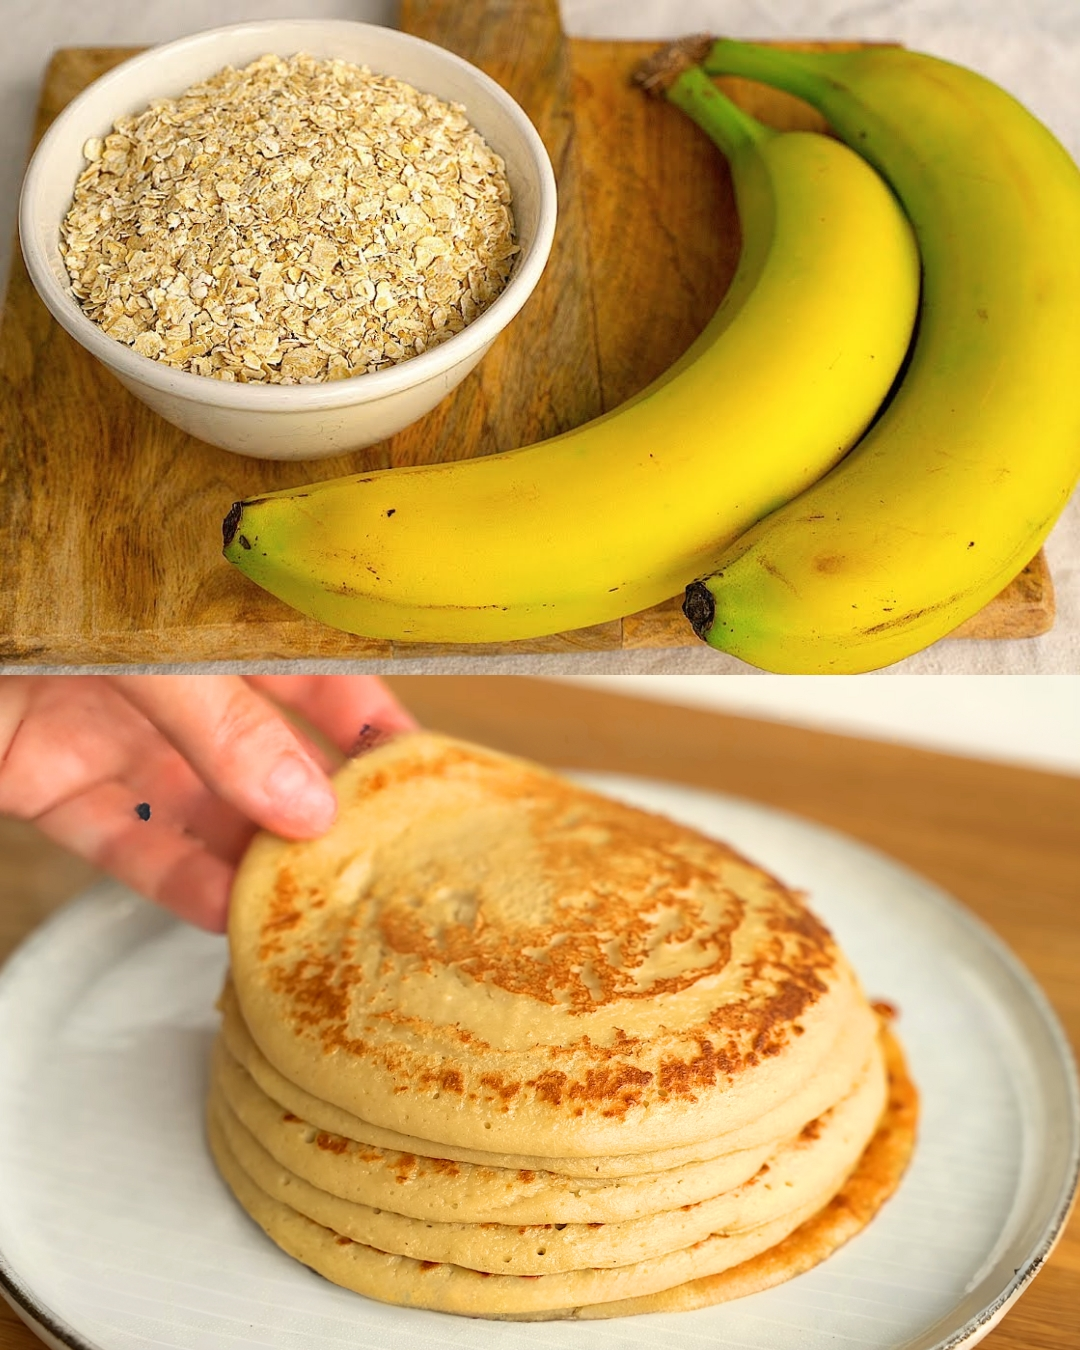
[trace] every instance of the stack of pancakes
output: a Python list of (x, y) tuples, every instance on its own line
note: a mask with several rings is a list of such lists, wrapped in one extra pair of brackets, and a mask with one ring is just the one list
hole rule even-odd
[(461, 742), (415, 732), (349, 763), (337, 777), (340, 817), (325, 838), (299, 844), (262, 835), (249, 849), (236, 884), (230, 918), (231, 974), (213, 1066), (208, 1128), (215, 1161), (240, 1203), (279, 1246), (336, 1283), (388, 1302), (488, 1317), (594, 1317), (707, 1304), (771, 1285), (815, 1263), (861, 1227), (897, 1184), (912, 1144), (916, 1103), (898, 1049), (830, 935), (792, 891), (721, 843), (659, 817), (588, 792), (538, 768)]

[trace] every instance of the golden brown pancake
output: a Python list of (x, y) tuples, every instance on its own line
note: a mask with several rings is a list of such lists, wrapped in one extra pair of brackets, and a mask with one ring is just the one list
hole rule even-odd
[(208, 1121), (210, 1144), (218, 1166), (242, 1206), (280, 1247), (334, 1282), (383, 1301), (475, 1316), (524, 1320), (614, 1316), (701, 1307), (769, 1287), (817, 1264), (864, 1226), (898, 1185), (913, 1148), (918, 1100), (895, 1039), (885, 1033), (890, 1089), (885, 1114), (852, 1173), (824, 1206), (802, 1210), (739, 1233), (713, 1235), (689, 1247), (649, 1261), (611, 1269), (588, 1269), (547, 1276), (490, 1275), (450, 1263), (425, 1261), (385, 1252), (350, 1239), (302, 1215), (256, 1186), (234, 1155), (212, 1109)]
[(915, 1147), (919, 1109), (918, 1091), (911, 1079), (898, 1040), (886, 1030), (884, 1044), (889, 1080), (889, 1095), (885, 1113), (857, 1167), (830, 1202), (778, 1244), (737, 1267), (656, 1294), (574, 1310), (573, 1316), (580, 1318), (617, 1317), (642, 1313), (692, 1310), (739, 1298), (773, 1287), (815, 1267), (864, 1228), (898, 1187)]
[(219, 1042), (214, 1055), (213, 1079), (238, 1118), (281, 1165), (343, 1198), (388, 1209), (425, 1221), (452, 1222), (460, 1220), (509, 1224), (618, 1222), (707, 1199), (748, 1181), (768, 1159), (775, 1146), (767, 1145), (705, 1162), (622, 1178), (583, 1178), (542, 1170), (477, 1164), (376, 1147), (313, 1126), (269, 1098)]
[(702, 1146), (722, 1135), (726, 1153), (745, 1146), (756, 1122), (792, 1097), (824, 1068), (839, 1037), (864, 1046), (854, 1061), (864, 1063), (875, 1025), (854, 975), (832, 938), (790, 889), (724, 845), (672, 821), (596, 795), (530, 764), (429, 733), (413, 733), (348, 764), (335, 778), (341, 809), (332, 831), (314, 842), (256, 838), (241, 865), (229, 918), (233, 977), (242, 1017), (265, 1059), (289, 1082), (371, 1125), (445, 1146), (537, 1158), (630, 1156)]
[[(448, 1262), (495, 1274), (544, 1275), (587, 1268), (631, 1265), (691, 1246), (719, 1232), (732, 1236), (826, 1203), (852, 1170), (882, 1116), (887, 1086), (881, 1055), (850, 1095), (785, 1143), (743, 1184), (694, 1204), (684, 1204), (619, 1222), (541, 1222), (528, 1225), (480, 1220), (466, 1209), (449, 1221), (422, 1220), (400, 1212), (394, 1198), (374, 1204), (344, 1198), (352, 1189), (348, 1155), (322, 1148), (315, 1130), (300, 1159), (303, 1171), (290, 1170), (272, 1155), (229, 1104), (227, 1059), (217, 1056), (209, 1106), (236, 1161), (263, 1192), (337, 1233), (384, 1251), (431, 1261)], [(438, 1172), (427, 1183), (436, 1194), (442, 1190)]]
[(681, 1174), (708, 1163), (723, 1166), (741, 1165), (736, 1159), (767, 1151), (840, 1100), (876, 1053), (874, 1036), (864, 1039), (865, 1026), (875, 1027), (863, 1006), (853, 1030), (850, 1021), (842, 1026), (832, 1049), (812, 1077), (737, 1134), (737, 1139), (721, 1133), (692, 1145), (622, 1156), (548, 1157), (509, 1154), (456, 1147), (401, 1134), (375, 1126), (311, 1095), (284, 1077), (263, 1056), (243, 1022), (231, 981), (227, 981), (219, 1000), (224, 1044), (267, 1096), (294, 1115), (316, 1127), (364, 1145), (419, 1157), (430, 1156), (484, 1167), (558, 1174), (567, 1178), (610, 1180), (624, 1184), (639, 1175), (644, 1183), (649, 1176), (679, 1169)]
[(816, 1263), (860, 1227), (897, 1184), (914, 1137), (915, 1099), (896, 1041), (880, 1025), (842, 951), (795, 891), (727, 846), (670, 820), (591, 793), (536, 766), (438, 735), (412, 732), (346, 765), (335, 778), (340, 811), (333, 829), (318, 841), (254, 840), (237, 875), (230, 914), (231, 977), (220, 1000), (224, 1020), (212, 1067), (208, 1128), (213, 1157), (241, 1205), (282, 1248), (340, 1285), (392, 1303), (512, 1320), (604, 1316), (702, 1305), (768, 1286)]

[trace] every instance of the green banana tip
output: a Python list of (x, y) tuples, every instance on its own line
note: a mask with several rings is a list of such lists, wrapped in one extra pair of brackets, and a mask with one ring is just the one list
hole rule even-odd
[(707, 643), (709, 633), (714, 622), (716, 609), (715, 597), (704, 582), (694, 581), (686, 587), (682, 610), (697, 636)]

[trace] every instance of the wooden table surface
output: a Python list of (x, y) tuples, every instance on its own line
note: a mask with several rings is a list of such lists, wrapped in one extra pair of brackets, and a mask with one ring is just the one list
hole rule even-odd
[[(519, 677), (399, 677), (390, 682), (427, 725), (561, 766), (640, 774), (744, 795), (844, 830), (920, 871), (966, 903), (1006, 941), (1040, 981), (1076, 1049), (1080, 1047), (1080, 779), (623, 697), (609, 693)], [(48, 913), (92, 879), (93, 872), (11, 821), (0, 821), (0, 960)], [(1002, 1323), (982, 1343), (991, 1350), (1075, 1350), (1080, 1344), (1080, 1215), (1075, 1214), (1051, 1260)], [(42, 1343), (0, 1302), (0, 1350), (31, 1350)]]
[[(523, 640), (459, 646), (355, 637), (309, 619), (245, 578), (221, 558), (221, 522), (233, 502), (335, 476), (512, 450), (580, 425), (636, 393), (671, 365), (701, 331), (728, 287), (739, 256), (739, 224), (726, 164), (713, 145), (673, 106), (643, 96), (628, 77), (656, 44), (565, 40), (555, 0), (403, 0), (402, 27), (476, 63), (514, 95), (546, 141), (558, 182), (558, 223), (550, 260), (522, 315), (452, 396), (412, 427), (369, 449), (320, 461), (267, 461), (238, 456), (194, 440), (150, 412), (54, 321), (36, 296), (16, 249), (0, 340), (0, 659), (38, 664), (340, 657), (353, 659), (699, 647), (682, 611), (682, 592), (658, 605), (581, 629)], [(1044, 634), (1054, 622), (1053, 586), (1043, 553), (953, 637), (1009, 639)], [(38, 136), (74, 95), (133, 51), (129, 48), (67, 48), (56, 52), (45, 75), (37, 126)], [(778, 127), (821, 128), (825, 123), (802, 102), (748, 81), (723, 83), (752, 114)], [(723, 423), (726, 393), (717, 389), (717, 424)]]

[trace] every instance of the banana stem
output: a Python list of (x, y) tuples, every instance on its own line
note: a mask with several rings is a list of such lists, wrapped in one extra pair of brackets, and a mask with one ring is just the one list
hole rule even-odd
[(802, 53), (728, 39), (718, 39), (700, 64), (708, 75), (737, 75), (779, 88), (815, 104), (831, 82), (831, 71), (843, 54), (831, 53)]
[(666, 91), (666, 97), (690, 117), (730, 159), (742, 151), (753, 148), (776, 133), (741, 110), (716, 87), (701, 66), (694, 65), (683, 71)]

